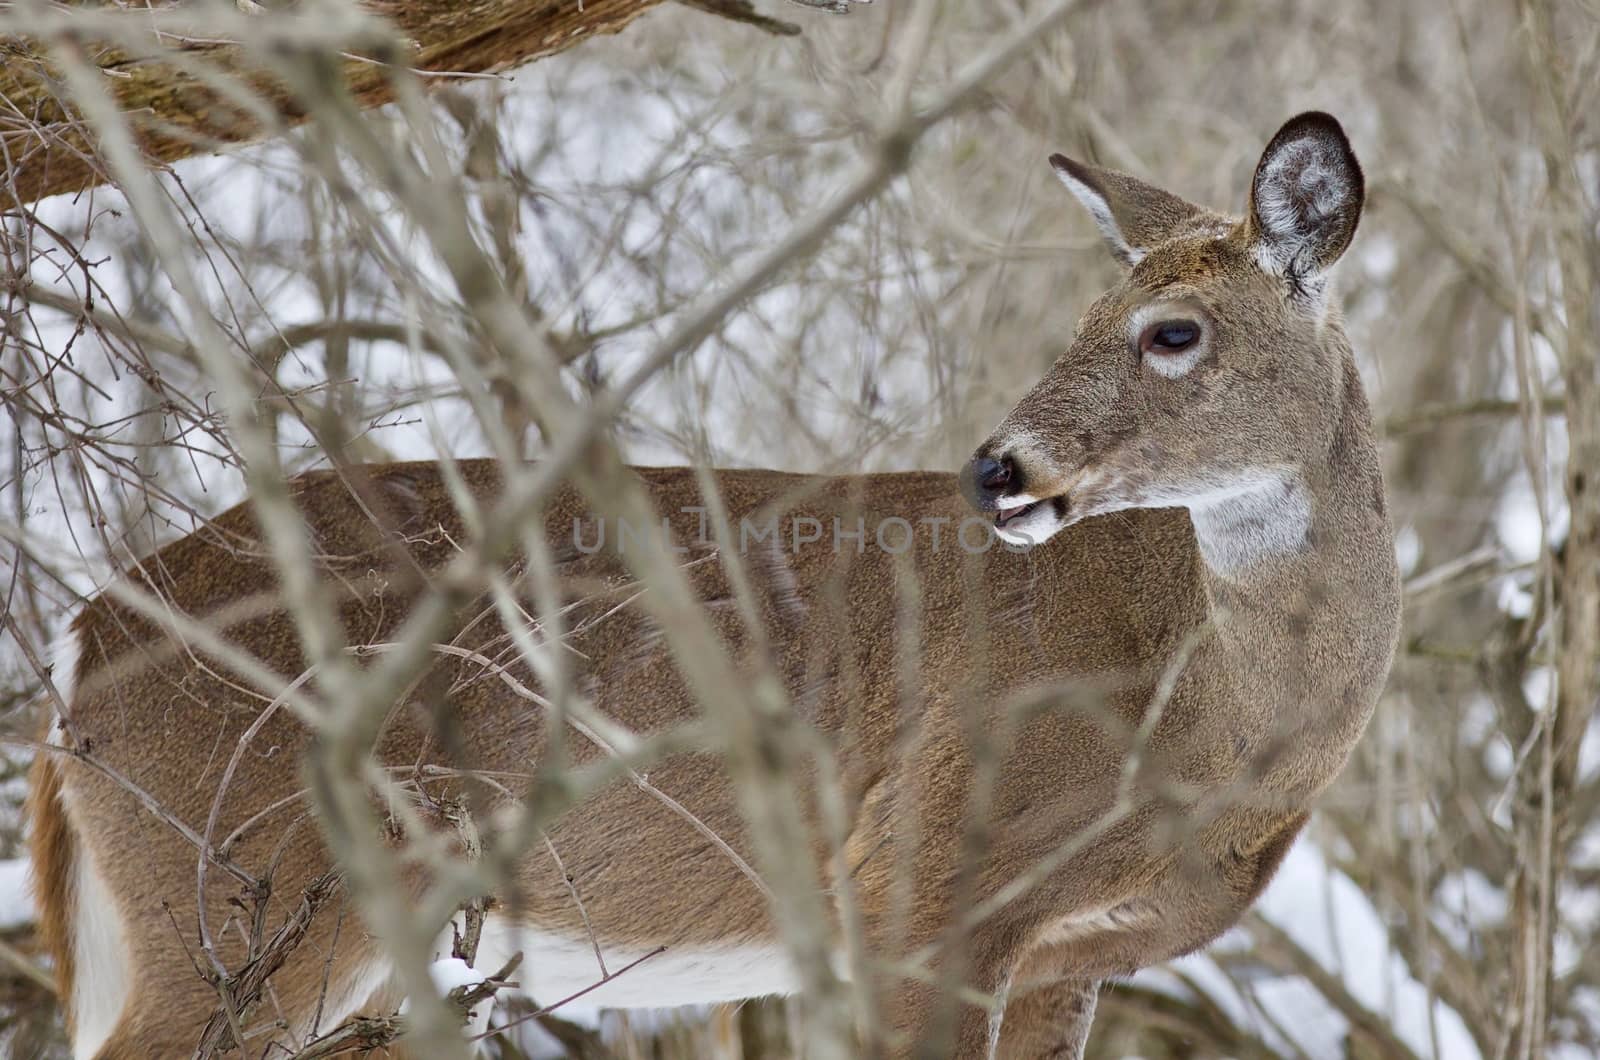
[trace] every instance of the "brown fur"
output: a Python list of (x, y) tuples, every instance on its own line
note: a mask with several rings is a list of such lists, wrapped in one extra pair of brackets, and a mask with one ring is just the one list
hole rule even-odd
[[(1398, 589), (1369, 414), (1340, 325), (1316, 303), (1312, 268), (1288, 284), (1256, 263), (1254, 228), (1164, 197), (1121, 234), (1165, 235), (1088, 315), (1072, 348), (1013, 412), (986, 451), (1023, 429), (1036, 443), (1016, 457), (1030, 492), (1058, 500), (1077, 520), (1031, 551), (966, 554), (950, 543), (966, 509), (954, 475), (921, 472), (826, 479), (764, 471), (719, 471), (716, 483), (735, 527), (771, 512), (867, 529), (866, 550), (751, 546), (745, 560), (766, 636), (759, 643), (743, 626), (720, 564), (692, 562), (686, 572), (735, 659), (764, 644), (798, 715), (833, 746), (852, 822), (845, 849), (868, 942), (891, 959), (940, 941), (954, 920), (1096, 824), (1116, 802), (1127, 752), (1176, 653), (1193, 650), (1144, 746), (1129, 811), (979, 926), (946, 976), (994, 993), (1032, 988), (1000, 1028), (1000, 1056), (1078, 1055), (1092, 1010), (1093, 982), (1197, 949), (1230, 927), (1261, 891), (1362, 731), (1387, 672), (1398, 624)], [(93, 749), (196, 828), (204, 827), (222, 767), (264, 701), (109, 598), (98, 599), (77, 622), (84, 656), (72, 714)], [(640, 790), (621, 781), (599, 792), (548, 830), (602, 944), (633, 947), (772, 942), (775, 935), (762, 897), (716, 848)], [(187, 1049), (214, 1002), (160, 908), (195, 923), (195, 853), (107, 779), (67, 759), (38, 769), (42, 787), (69, 786), (75, 835), (92, 848), (124, 913), (138, 983), (115, 1041), (153, 1056)], [(358, 505), (345, 478), (305, 474), (294, 486), (352, 643), (386, 641), (404, 618), (420, 572), (436, 570), (468, 535), (435, 465), (398, 464), (369, 468)], [(575, 687), (623, 726), (650, 733), (696, 717), (699, 709), (648, 618), (625, 603), (633, 584), (618, 556), (575, 548), (572, 526), (588, 509), (570, 489), (555, 496), (543, 517), (568, 600)], [(386, 726), (377, 751), (385, 763), (449, 762), (529, 776), (545, 751), (543, 716), (474, 662), (440, 656)], [(221, 629), (282, 676), (305, 669), (293, 625), (273, 604), (276, 580), (243, 506), (155, 556), (130, 578)], [(1234, 476), (1289, 463), (1305, 489), (1307, 527), (1288, 547), (1251, 552), (1280, 528), (1249, 513), (1220, 538), (1180, 509), (1149, 506), (1158, 491), (1202, 473)], [(297, 788), (307, 733), (284, 711), (264, 727), (222, 804), (222, 833)], [(1181, 380), (1156, 376), (1129, 347), (1129, 314), (1172, 294), (1205, 307), (1208, 358)], [(272, 886), (280, 915), (329, 860), (315, 829), (294, 804), (244, 836), (233, 856), (259, 871), (285, 845)], [(709, 754), (675, 754), (649, 776), (749, 859), (750, 845), (723, 765)], [(961, 1058), (986, 1054), (987, 1014), (964, 1008), (947, 1024), (929, 987), (882, 983), (898, 1048), (942, 1049), (935, 1031), (948, 1025)], [(579, 940), (587, 933), (563, 880), (541, 847), (522, 860), (504, 907), (520, 921)], [(637, 470), (690, 560), (709, 555), (689, 508), (702, 500), (689, 469)], [(47, 789), (40, 859), (53, 951), (67, 955), (66, 828)], [(477, 601), (456, 644), (501, 660), (531, 686), (493, 613)], [(296, 1019), (316, 1005), (322, 960), (293, 961), (273, 980), (279, 1008)], [(924, 531), (900, 559), (869, 543), (889, 519), (946, 519), (942, 551)], [(348, 925), (328, 966), (337, 989), (376, 951), (366, 934)], [(997, 763), (985, 802), (983, 856), (969, 867), (966, 834), (984, 759)], [(921, 623), (909, 628), (897, 608), (904, 569), (918, 573)], [(500, 468), (470, 460), (460, 470), (475, 495), (497, 494)], [(417, 780), (428, 795), (501, 796), (465, 781)], [(234, 888), (215, 874), (208, 896), (213, 928), (227, 919)], [(1220, 542), (1253, 559), (1223, 575), (1200, 548)], [(1115, 214), (1139, 213), (1141, 183), (1118, 175)], [(915, 635), (915, 688), (901, 683), (901, 630)], [(306, 952), (331, 952), (333, 916), (314, 920)], [(817, 887), (828, 887), (828, 847), (816, 829)], [(602, 753), (574, 734), (566, 747), (580, 765)], [(818, 778), (803, 772), (799, 787), (812, 808)], [(222, 955), (236, 964), (243, 948), (229, 938)], [(1333, 135), (1315, 115), (1304, 128)]]
[(75, 864), (72, 833), (62, 801), (60, 766), (49, 752), (40, 752), (36, 756), (29, 773), (29, 789), (24, 808), (27, 819), (35, 903), (38, 913), (39, 941), (44, 950), (51, 955), (57, 986), (69, 1034), (72, 1028), (71, 985), (74, 980), (74, 956), (69, 925), (73, 900), (72, 876)]

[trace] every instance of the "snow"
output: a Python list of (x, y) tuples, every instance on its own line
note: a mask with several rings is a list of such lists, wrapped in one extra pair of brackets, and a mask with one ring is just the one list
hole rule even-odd
[[(1310, 842), (1298, 842), (1255, 908), (1337, 978), (1352, 997), (1376, 1014), (1419, 1056), (1445, 1060), (1472, 1060), (1481, 1056), (1461, 1017), (1441, 1001), (1430, 1002), (1426, 986), (1412, 978), (1402, 957), (1390, 945), (1381, 914), (1351, 879), (1327, 863), (1322, 852)], [(1134, 983), (1182, 996), (1192, 995), (1196, 986), (1238, 1022), (1270, 1044), (1291, 1053), (1298, 1051), (1313, 1060), (1344, 1060), (1347, 1021), (1302, 977), (1281, 975), (1265, 967), (1228, 971), (1205, 951), (1135, 975)], [(1249, 946), (1237, 928), (1214, 945), (1217, 952), (1240, 952)]]
[(1409, 577), (1416, 572), (1421, 559), (1422, 541), (1420, 536), (1412, 525), (1404, 525), (1396, 531), (1394, 545), (1397, 563), (1404, 577)]
[(486, 977), (460, 958), (452, 957), (434, 961), (429, 968), (430, 977), (442, 995), (458, 987), (472, 987), (484, 981)]
[(31, 923), (36, 918), (30, 883), (30, 864), (26, 858), (0, 861), (0, 931), (14, 929)]
[[(429, 975), (437, 991), (442, 996), (459, 987), (471, 987), (483, 982), (488, 977), (459, 958), (453, 956), (435, 960), (429, 967)], [(470, 1012), (462, 1033), (470, 1038), (475, 1038), (487, 1029), (494, 1002), (492, 997), (476, 1004)], [(403, 1014), (409, 1010), (409, 998), (401, 1003), (399, 1011)]]

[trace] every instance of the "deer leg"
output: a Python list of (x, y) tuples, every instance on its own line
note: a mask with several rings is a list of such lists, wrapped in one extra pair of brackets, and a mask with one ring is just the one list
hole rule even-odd
[(1093, 979), (1061, 979), (1025, 986), (1008, 998), (1000, 1030), (997, 1060), (1079, 1060), (1083, 1057), (1096, 1005), (1099, 983)]
[(987, 1060), (991, 1057), (993, 1017), (989, 1011), (964, 999), (945, 994), (924, 983), (901, 988), (895, 1000), (897, 1017), (893, 1030), (896, 1043), (886, 1051), (872, 1054), (898, 1060)]
[(872, 1054), (903, 1060), (991, 1060), (999, 1007), (981, 1003), (973, 994), (999, 999), (1007, 976), (1008, 961), (981, 945), (971, 945), (959, 978), (960, 992), (936, 959), (928, 979), (902, 979), (889, 994), (891, 1019), (885, 1029), (891, 1032), (893, 1044), (885, 1051)]

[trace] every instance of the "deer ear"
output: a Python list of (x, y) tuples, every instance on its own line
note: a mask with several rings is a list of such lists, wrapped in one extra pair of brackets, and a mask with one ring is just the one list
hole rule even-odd
[(1048, 159), (1059, 179), (1089, 212), (1112, 253), (1128, 267), (1136, 265), (1152, 247), (1170, 237), (1181, 223), (1200, 212), (1200, 208), (1178, 197), (1126, 174), (1073, 160), (1055, 153)]
[(1315, 286), (1321, 276), (1337, 261), (1352, 240), (1364, 202), (1364, 176), (1339, 121), (1324, 112), (1307, 112), (1289, 120), (1270, 141), (1255, 171), (1251, 193), (1249, 232), (1254, 259), (1268, 272), (1285, 278), (1294, 290)]

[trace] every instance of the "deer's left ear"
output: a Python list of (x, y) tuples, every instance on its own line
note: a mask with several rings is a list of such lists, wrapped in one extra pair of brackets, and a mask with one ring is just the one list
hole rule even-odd
[(1286, 280), (1296, 292), (1317, 288), (1321, 277), (1341, 256), (1353, 238), (1364, 202), (1364, 176), (1339, 121), (1324, 112), (1307, 112), (1289, 120), (1269, 142), (1254, 174), (1248, 223), (1253, 256), (1263, 269)]

